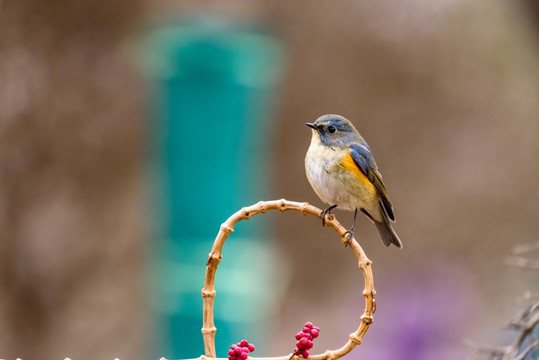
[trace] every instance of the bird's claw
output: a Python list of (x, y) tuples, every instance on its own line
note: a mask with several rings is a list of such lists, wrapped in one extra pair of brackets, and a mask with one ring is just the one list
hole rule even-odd
[(343, 234), (343, 242), (346, 248), (350, 244), (353, 237), (354, 232), (351, 228), (350, 230), (348, 230), (344, 233)]
[(326, 217), (328, 221), (329, 221), (333, 220), (329, 217), (333, 214), (330, 214), (328, 211), (327, 213), (323, 213), (321, 216), (322, 220), (322, 225), (325, 226), (326, 226)]
[(334, 205), (322, 210), (319, 217), (322, 219), (322, 225), (325, 226), (326, 226), (326, 217), (328, 218), (327, 220), (330, 221), (334, 219), (330, 218), (331, 214), (332, 216), (331, 212), (337, 205)]

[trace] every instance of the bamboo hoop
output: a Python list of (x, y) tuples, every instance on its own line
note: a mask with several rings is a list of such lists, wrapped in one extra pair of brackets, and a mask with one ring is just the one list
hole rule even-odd
[[(261, 201), (251, 206), (242, 208), (231, 216), (222, 224), (214, 242), (207, 264), (204, 288), (202, 289), (203, 305), (203, 325), (202, 332), (205, 350), (205, 354), (196, 359), (203, 360), (225, 360), (225, 358), (216, 358), (215, 342), (214, 307), (215, 292), (214, 285), (217, 267), (222, 258), (221, 252), (226, 239), (233, 231), (234, 226), (240, 221), (250, 219), (253, 215), (263, 214), (270, 210), (278, 210), (282, 212), (289, 210), (297, 211), (305, 215), (312, 215), (321, 218), (322, 210), (305, 202), (295, 202), (282, 199), (270, 201)], [(350, 335), (346, 343), (341, 347), (335, 350), (328, 350), (323, 353), (309, 356), (308, 359), (317, 360), (335, 360), (347, 354), (362, 342), (364, 336), (373, 321), (373, 317), (376, 307), (374, 297), (376, 293), (374, 289), (372, 269), (372, 263), (354, 237), (348, 240), (345, 236), (346, 229), (337, 220), (334, 215), (326, 215), (325, 225), (334, 229), (340, 236), (343, 244), (348, 245), (355, 255), (358, 261), (358, 266), (361, 270), (364, 278), (364, 286), (363, 295), (365, 299), (365, 308), (363, 313), (360, 317), (360, 324), (357, 330)], [(248, 357), (252, 360), (298, 360), (303, 357), (291, 353), (285, 356), (273, 357)]]

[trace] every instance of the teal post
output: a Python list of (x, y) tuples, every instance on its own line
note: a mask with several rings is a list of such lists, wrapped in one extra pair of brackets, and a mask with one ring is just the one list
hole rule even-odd
[[(202, 336), (202, 291), (206, 261), (220, 224), (241, 207), (266, 199), (269, 184), (267, 178), (271, 159), (272, 134), (271, 110), (282, 65), (282, 47), (277, 38), (263, 31), (227, 24), (221, 20), (199, 19), (163, 25), (146, 33), (141, 55), (151, 83), (152, 123), (155, 139), (158, 197), (156, 214), (161, 236), (154, 244), (152, 288), (152, 307), (156, 321), (156, 355), (168, 358), (189, 358), (204, 354)], [(245, 338), (254, 343), (263, 342), (264, 326), (259, 326), (270, 317), (279, 293), (279, 282), (271, 269), (277, 254), (269, 240), (267, 217), (240, 223), (227, 241), (216, 280), (215, 315), (217, 356), (226, 357), (229, 346)]]

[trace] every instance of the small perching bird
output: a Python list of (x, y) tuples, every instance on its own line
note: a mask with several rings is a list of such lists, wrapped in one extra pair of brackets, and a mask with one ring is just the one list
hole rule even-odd
[(402, 249), (402, 243), (392, 227), (391, 223), (396, 221), (392, 205), (369, 146), (349, 120), (339, 115), (329, 114), (320, 117), (313, 123), (306, 123), (312, 130), (312, 136), (311, 143), (306, 155), (305, 162), (306, 174), (310, 184), (320, 199), (329, 205), (322, 213), (322, 219), (333, 209), (337, 207), (342, 209), (354, 211), (354, 220), (351, 228), (347, 231), (347, 235), (352, 238), (358, 209), (367, 215), (375, 224), (386, 247), (392, 244)]

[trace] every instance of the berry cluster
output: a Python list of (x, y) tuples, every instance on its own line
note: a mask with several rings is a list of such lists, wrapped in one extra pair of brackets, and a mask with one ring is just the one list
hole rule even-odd
[(309, 355), (309, 351), (313, 345), (313, 339), (319, 337), (319, 328), (315, 326), (310, 322), (307, 322), (304, 326), (303, 331), (296, 333), (296, 347), (294, 351), (294, 355), (301, 355), (306, 359)]
[(247, 359), (248, 355), (248, 353), (254, 351), (255, 349), (255, 345), (248, 343), (245, 339), (240, 342), (236, 344), (231, 345), (231, 350), (228, 351), (228, 359), (231, 360), (243, 360)]

